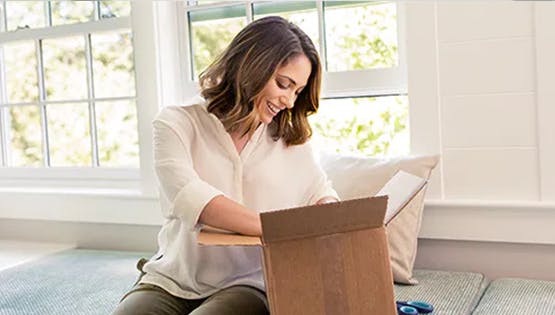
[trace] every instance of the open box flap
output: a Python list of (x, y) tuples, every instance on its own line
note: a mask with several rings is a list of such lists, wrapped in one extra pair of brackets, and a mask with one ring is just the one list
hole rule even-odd
[[(374, 197), (350, 200), (319, 205), (315, 205), (261, 213), (261, 217), (264, 242), (269, 242), (309, 237), (334, 233), (338, 233), (383, 226), (384, 219), (387, 203), (387, 196)], [(205, 226), (198, 234), (197, 242), (202, 245), (213, 245), (258, 246), (262, 244), (260, 237), (247, 236)]]
[(262, 238), (264, 243), (288, 240), (325, 235), (378, 227), (383, 226), (388, 196), (373, 197), (349, 200), (319, 205), (315, 205), (284, 210), (260, 213), (261, 218), (263, 234)]

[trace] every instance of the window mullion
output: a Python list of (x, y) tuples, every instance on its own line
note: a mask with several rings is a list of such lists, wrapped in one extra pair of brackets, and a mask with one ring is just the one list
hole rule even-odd
[(8, 27), (7, 29), (7, 8), (6, 1), (2, 1), (2, 23), (0, 26), (0, 31), (7, 31)]
[[(8, 160), (8, 143), (9, 139), (8, 134), (8, 127), (6, 113), (7, 109), (4, 107), (0, 107), (0, 166), (4, 166), (4, 167), (9, 165)], [(7, 104), (7, 98), (5, 70), (5, 64), (4, 59), (3, 50), (0, 46), (0, 83), (0, 104)]]
[(94, 96), (95, 98), (94, 87), (94, 81), (93, 64), (92, 55), (91, 34), (86, 34), (85, 39), (86, 47), (85, 47), (87, 70), (88, 101), (89, 113), (90, 138), (91, 142), (92, 161), (93, 167), (99, 167), (98, 148), (97, 133), (96, 118), (95, 103)]
[(189, 78), (191, 81), (195, 81), (194, 74), (195, 76), (194, 69), (194, 62), (193, 41), (193, 37), (192, 24), (191, 20), (190, 13), (188, 10), (185, 14), (185, 21), (184, 26), (186, 26), (186, 30), (185, 34), (187, 35), (186, 41), (187, 39), (186, 48), (188, 52), (188, 61), (189, 69), (188, 74)]
[(321, 70), (326, 71), (327, 71), (327, 63), (326, 50), (325, 27), (324, 10), (324, 6), (323, 1), (317, 1), (316, 4), (317, 8), (318, 26), (320, 53), (321, 62), (324, 69)]
[(45, 15), (46, 27), (48, 27), (52, 26), (52, 14), (51, 5), (51, 1), (46, 1), (45, 0), (44, 5), (45, 11), (44, 9)]
[(251, 1), (246, 2), (246, 6), (245, 13), (246, 11), (247, 24), (249, 24), (253, 21), (254, 17), (253, 8), (253, 2)]
[(101, 6), (100, 1), (94, 1), (94, 14), (93, 12), (94, 19), (95, 21), (99, 21), (101, 18)]
[(39, 101), (41, 121), (43, 161), (45, 167), (50, 167), (50, 150), (48, 132), (47, 116), (46, 99), (46, 94), (44, 72), (43, 58), (42, 43), (42, 39), (36, 39), (35, 42), (37, 62), (37, 73), (38, 79), (39, 97)]
[(0, 109), (0, 167), (4, 167), (8, 166), (7, 159), (8, 158), (7, 149), (8, 138), (5, 132), (6, 129), (7, 131), (7, 119), (5, 119), (5, 114), (6, 108), (2, 107)]

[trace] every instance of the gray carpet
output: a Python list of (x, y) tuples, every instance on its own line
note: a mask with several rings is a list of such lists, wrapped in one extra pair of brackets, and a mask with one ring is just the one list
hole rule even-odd
[(395, 285), (396, 300), (421, 300), (429, 303), (434, 306), (434, 315), (462, 315), (471, 314), (487, 285), (487, 282), (483, 274), (464, 272), (429, 271), (425, 270), (414, 270), (414, 277), (419, 280), (419, 284), (414, 286), (400, 285)]
[(61, 315), (65, 314), (78, 315), (83, 314), (92, 315), (110, 314), (116, 306), (122, 296), (134, 283), (138, 275), (135, 265), (139, 257), (149, 257), (149, 253), (82, 250), (71, 250), (56, 254), (22, 265), (16, 266), (0, 272), (0, 315)]
[(536, 315), (544, 314), (549, 315), (555, 314), (555, 282), (534, 280), (518, 279), (505, 278), (493, 281), (488, 288), (481, 300), (479, 305), (473, 314), (478, 315), (503, 314)]
[[(81, 250), (69, 250), (5, 270), (0, 273), (0, 315), (98, 315), (109, 314), (114, 310), (123, 294), (132, 286), (138, 275), (135, 265), (139, 257), (149, 257), (151, 253)], [(478, 301), (480, 302), (474, 314), (486, 315), (499, 314), (555, 314), (555, 282), (514, 279), (502, 279), (494, 281), (480, 300), (487, 283), (483, 275), (474, 273), (415, 270), (415, 276), (421, 284), (414, 286), (395, 285), (396, 300), (423, 300), (433, 304), (435, 308), (434, 315), (461, 315), (470, 314), (474, 309)]]

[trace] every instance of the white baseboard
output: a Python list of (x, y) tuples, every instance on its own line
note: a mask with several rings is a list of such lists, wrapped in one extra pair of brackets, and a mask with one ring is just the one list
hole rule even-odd
[(23, 241), (6, 240), (0, 239), (0, 271), (9, 268), (41, 258), (48, 255), (76, 247), (72, 244), (48, 243)]

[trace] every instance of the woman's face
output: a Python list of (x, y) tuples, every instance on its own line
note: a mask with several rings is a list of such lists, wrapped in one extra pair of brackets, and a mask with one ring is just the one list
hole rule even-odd
[(290, 59), (285, 66), (278, 67), (276, 71), (258, 96), (255, 103), (255, 108), (262, 123), (268, 124), (272, 122), (273, 118), (281, 111), (293, 107), (296, 100), (297, 96), (303, 89), (306, 85), (311, 72), (311, 64), (308, 58), (303, 54)]

